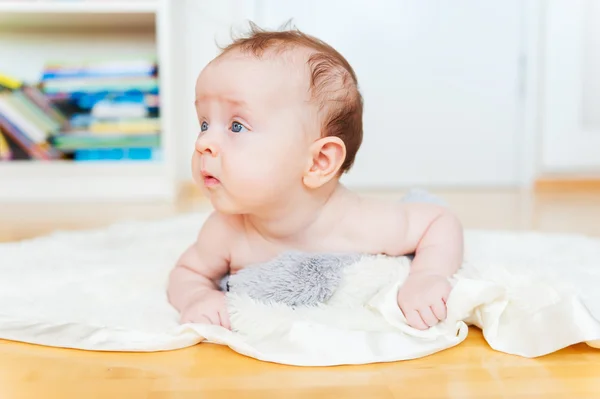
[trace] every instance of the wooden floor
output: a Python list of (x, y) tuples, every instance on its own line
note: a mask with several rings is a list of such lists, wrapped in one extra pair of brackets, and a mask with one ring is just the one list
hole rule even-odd
[[(426, 358), (397, 363), (325, 368), (300, 368), (267, 363), (244, 357), (224, 347), (206, 344), (171, 352), (140, 354), (118, 353), (99, 353), (43, 347), (0, 341), (0, 398), (106, 398), (113, 395), (126, 398), (329, 398), (600, 398), (600, 351), (579, 345), (539, 359), (525, 359), (496, 352), (490, 349), (477, 330), (472, 329), (466, 341), (459, 346)], [(600, 194), (551, 194), (535, 195), (512, 191), (495, 191), (475, 192), (439, 192), (461, 217), (466, 228), (527, 229), (582, 233), (600, 236)], [(102, 226), (124, 218), (160, 218), (191, 210), (207, 209), (206, 203), (192, 196), (186, 196), (175, 205), (138, 204), (54, 205), (0, 205), (0, 241), (24, 239), (59, 229), (75, 229)], [(401, 193), (376, 193), (397, 198)]]

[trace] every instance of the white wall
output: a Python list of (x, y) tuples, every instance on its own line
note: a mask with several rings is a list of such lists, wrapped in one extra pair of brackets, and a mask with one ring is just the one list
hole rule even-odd
[(545, 3), (543, 30), (543, 68), (541, 68), (541, 99), (540, 104), (541, 156), (539, 172), (543, 174), (589, 175), (600, 176), (600, 70), (600, 42), (597, 36), (600, 32), (598, 21), (600, 17), (600, 6), (596, 0), (554, 0)]
[[(267, 27), (276, 27), (291, 18), (300, 29), (319, 36), (339, 49), (349, 60), (357, 72), (361, 89), (365, 98), (365, 138), (354, 168), (344, 181), (353, 186), (385, 188), (414, 185), (464, 186), (514, 185), (520, 183), (521, 148), (523, 141), (522, 123), (519, 114), (519, 59), (522, 42), (521, 31), (522, 8), (519, 0), (496, 2), (461, 1), (378, 1), (342, 0), (287, 2), (276, 0), (259, 0), (241, 3), (230, 1), (189, 0), (185, 2), (185, 52), (182, 60), (184, 88), (186, 152), (191, 148), (197, 128), (192, 106), (194, 81), (199, 71), (215, 55), (214, 38), (228, 38), (230, 23), (240, 26), (246, 16)], [(184, 157), (180, 170), (184, 178), (189, 172), (188, 159)]]
[(583, 86), (583, 125), (589, 130), (600, 131), (600, 2), (596, 0), (586, 0), (584, 6), (585, 19), (583, 25), (583, 76), (582, 78), (585, 83)]

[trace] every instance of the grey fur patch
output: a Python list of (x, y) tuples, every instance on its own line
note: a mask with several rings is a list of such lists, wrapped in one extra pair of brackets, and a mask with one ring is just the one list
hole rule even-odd
[(346, 266), (353, 264), (361, 257), (357, 254), (338, 254), (332, 253), (320, 254), (297, 252), (286, 252), (270, 261), (265, 263), (247, 267), (221, 281), (221, 288), (226, 291), (246, 294), (252, 298), (264, 302), (276, 302), (285, 304), (289, 306), (313, 306), (327, 301), (333, 294), (340, 283), (342, 270)]

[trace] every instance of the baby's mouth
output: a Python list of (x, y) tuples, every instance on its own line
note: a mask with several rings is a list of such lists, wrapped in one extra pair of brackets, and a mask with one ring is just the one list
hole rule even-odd
[(208, 174), (204, 174), (203, 177), (204, 181), (204, 185), (207, 187), (213, 187), (219, 184), (220, 182), (218, 179), (213, 176)]

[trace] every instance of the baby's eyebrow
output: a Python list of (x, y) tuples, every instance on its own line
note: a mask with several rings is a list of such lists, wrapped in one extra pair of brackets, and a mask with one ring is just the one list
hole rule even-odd
[(239, 108), (248, 108), (248, 104), (244, 101), (233, 98), (218, 96), (202, 95), (204, 96), (196, 97), (194, 103), (196, 106), (201, 102), (213, 100), (214, 101), (224, 102)]

